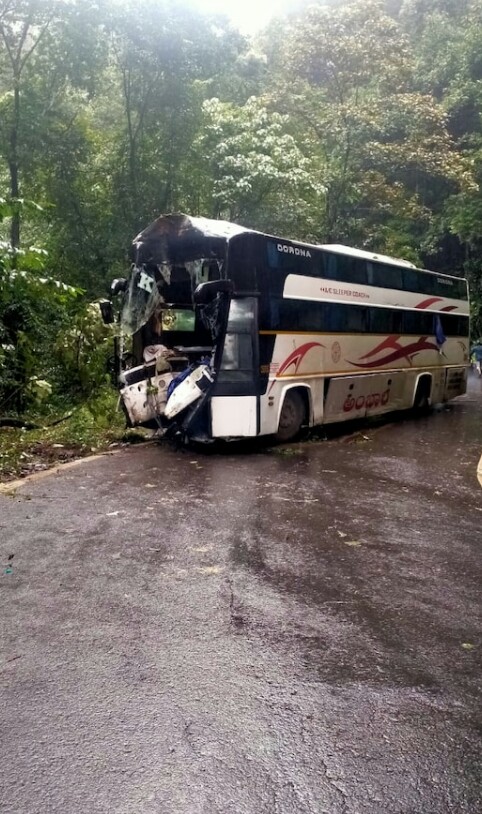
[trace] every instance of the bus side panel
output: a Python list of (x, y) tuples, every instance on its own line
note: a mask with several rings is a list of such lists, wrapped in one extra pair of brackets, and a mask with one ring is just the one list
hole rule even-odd
[(468, 370), (467, 366), (462, 368), (452, 368), (448, 370), (445, 382), (445, 387), (443, 397), (440, 401), (447, 401), (465, 393), (467, 388), (467, 378)]
[(214, 396), (210, 399), (212, 434), (212, 438), (228, 438), (253, 437), (257, 435), (257, 396)]
[(343, 333), (285, 331), (277, 333), (269, 364), (270, 376), (274, 374), (277, 379), (302, 378), (313, 375), (331, 376), (357, 374), (366, 376), (403, 369), (409, 372), (415, 369), (421, 372), (443, 370), (449, 365), (462, 369), (467, 362), (466, 340), (459, 337), (450, 337), (444, 342), (442, 355), (434, 337), (411, 335), (375, 335), (368, 332), (363, 334), (347, 331)]
[[(431, 371), (432, 381), (430, 396), (430, 402), (432, 405), (444, 401), (444, 394), (446, 378), (446, 371), (445, 367), (440, 369)], [(413, 396), (412, 405), (415, 398), (416, 391), (414, 391)]]
[(399, 410), (412, 405), (407, 404), (407, 376), (403, 373), (392, 374), (388, 372), (383, 374), (363, 375), (332, 378), (329, 383), (325, 406), (324, 422), (328, 423), (360, 418), (369, 415), (377, 415), (393, 410)]

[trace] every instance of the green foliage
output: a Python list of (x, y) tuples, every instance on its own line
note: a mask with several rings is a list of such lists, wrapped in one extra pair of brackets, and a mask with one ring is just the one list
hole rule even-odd
[(269, 111), (261, 99), (252, 96), (244, 105), (240, 106), (222, 102), (215, 98), (206, 101), (203, 106), (204, 126), (195, 146), (201, 163), (204, 157), (205, 182), (203, 186), (204, 210), (214, 216), (238, 221), (257, 228), (280, 232), (306, 228), (307, 198), (313, 204), (324, 194), (324, 188), (316, 179), (312, 162), (303, 152), (302, 145), (287, 131), (288, 117)]
[[(0, 480), (11, 479), (20, 475), (26, 475), (54, 464), (67, 461), (107, 449), (125, 439), (124, 418), (117, 408), (117, 395), (111, 388), (103, 387), (92, 397), (73, 410), (63, 420), (50, 423), (48, 419), (39, 429), (29, 430), (18, 428), (0, 429)], [(46, 417), (40, 414), (38, 423), (42, 424)]]
[(365, 2), (292, 2), (290, 19), (280, 17), (251, 43), (222, 18), (197, 11), (188, 2), (92, 0), (0, 0), (0, 246), (0, 401), (13, 410), (48, 409), (102, 390), (111, 334), (98, 321), (92, 301), (105, 294), (109, 280), (125, 272), (127, 250), (135, 234), (161, 212), (178, 211), (230, 218), (259, 229), (320, 242), (334, 240), (393, 254), (470, 278), (475, 328), (482, 334), (482, 89), (482, 0), (369, 0)]
[[(327, 189), (324, 211), (320, 212), (317, 231), (326, 239), (359, 244), (385, 250), (395, 244), (403, 245), (412, 231), (412, 251), (420, 241), (421, 229), (428, 229), (442, 200), (458, 189), (469, 189), (474, 186), (470, 164), (457, 150), (447, 128), (447, 118), (443, 107), (430, 95), (413, 89), (414, 64), (408, 41), (397, 23), (383, 12), (378, 2), (351, 4), (335, 10), (319, 7), (310, 8), (291, 29), (285, 44), (284, 73), (277, 77), (275, 105), (287, 111), (297, 132), (307, 131), (311, 136), (314, 152), (318, 152), (322, 176)], [(400, 229), (405, 237), (400, 240)]]
[(72, 392), (87, 396), (93, 393), (109, 381), (107, 370), (107, 362), (112, 353), (113, 326), (106, 326), (102, 321), (98, 303), (83, 303), (72, 316), (67, 327), (59, 333), (52, 348), (54, 358), (61, 372), (61, 384)]
[(432, 252), (451, 244), (453, 256), (455, 248), (459, 269), (465, 273), (469, 282), (472, 304), (472, 329), (474, 337), (478, 338), (482, 330), (482, 219), (482, 135), (481, 120), (482, 98), (482, 3), (478, 0), (445, 0), (417, 1), (413, 0), (402, 8), (404, 23), (412, 33), (414, 43), (415, 81), (424, 92), (433, 94), (441, 103), (446, 113), (447, 128), (454, 143), (453, 152), (469, 166), (473, 182), (455, 192), (440, 195), (439, 218), (433, 225)]
[[(46, 251), (36, 248), (18, 249), (5, 242), (0, 245), (0, 411), (22, 411), (30, 405), (37, 405), (52, 392), (54, 383), (62, 378), (59, 373), (59, 361), (54, 352), (56, 337), (65, 331), (79, 305), (81, 290), (69, 286), (45, 275)], [(35, 207), (17, 199), (10, 201), (3, 198), (1, 220)]]

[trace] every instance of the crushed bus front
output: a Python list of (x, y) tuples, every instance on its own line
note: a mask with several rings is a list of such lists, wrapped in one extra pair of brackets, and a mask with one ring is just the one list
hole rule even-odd
[[(233, 286), (226, 278), (226, 245), (229, 237), (244, 230), (232, 224), (178, 215), (160, 217), (136, 237), (133, 243), (133, 261), (128, 280), (115, 282), (113, 291), (122, 297), (119, 318), (119, 336), (116, 352), (116, 365), (122, 405), (130, 426), (140, 425), (166, 432), (179, 432), (207, 440), (210, 435), (207, 403), (220, 366)], [(124, 354), (123, 348), (128, 336), (132, 345), (131, 352)], [(104, 305), (105, 318), (110, 318)]]

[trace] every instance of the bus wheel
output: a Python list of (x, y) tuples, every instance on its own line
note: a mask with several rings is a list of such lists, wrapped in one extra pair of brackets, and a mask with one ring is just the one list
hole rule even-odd
[(296, 437), (300, 431), (305, 417), (305, 405), (302, 397), (299, 392), (290, 389), (285, 396), (280, 416), (278, 430), (276, 434), (277, 441), (286, 442)]

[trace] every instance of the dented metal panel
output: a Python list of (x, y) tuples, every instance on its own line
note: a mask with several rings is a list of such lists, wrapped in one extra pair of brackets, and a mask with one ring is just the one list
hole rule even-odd
[(123, 387), (120, 392), (121, 397), (130, 420), (133, 425), (141, 424), (153, 421), (164, 412), (167, 401), (167, 390), (175, 375), (172, 371), (160, 374)]

